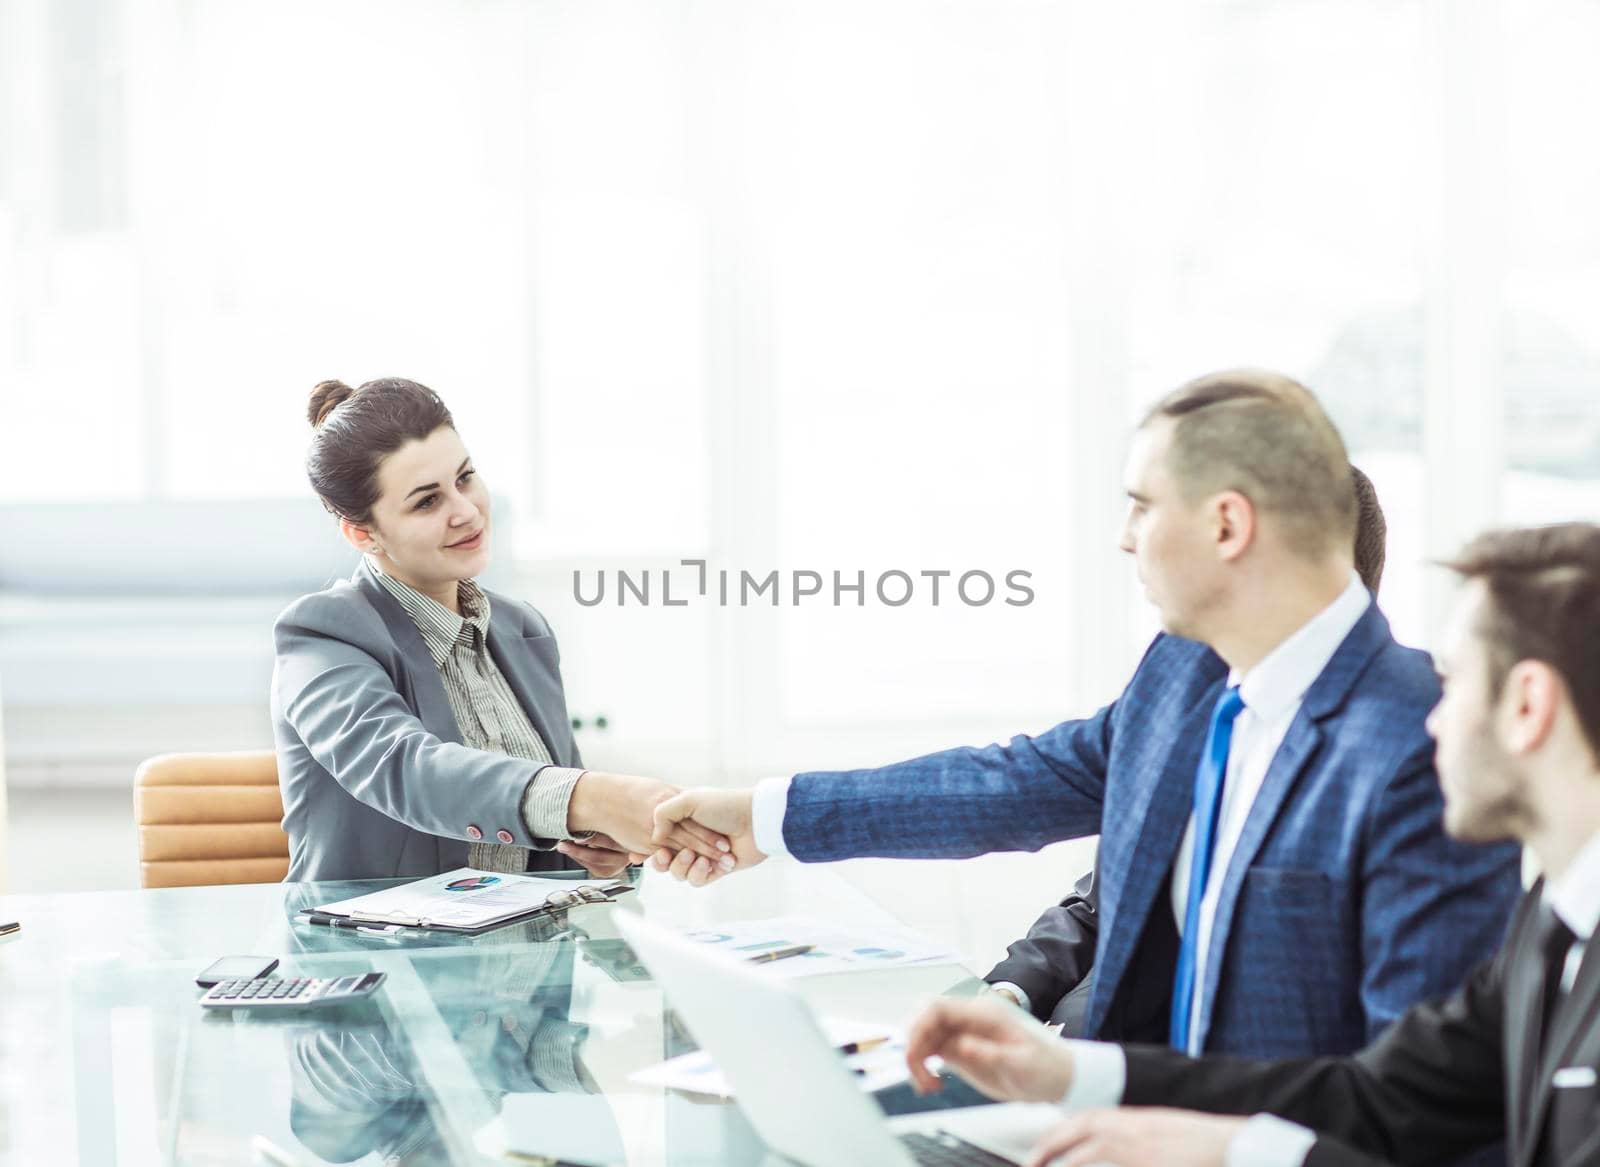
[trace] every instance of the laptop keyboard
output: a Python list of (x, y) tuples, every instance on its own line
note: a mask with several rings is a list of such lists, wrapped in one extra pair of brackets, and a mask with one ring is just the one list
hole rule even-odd
[(939, 1132), (932, 1135), (916, 1133), (900, 1136), (900, 1140), (920, 1167), (1016, 1167), (1011, 1161), (992, 1154), (945, 1132)]

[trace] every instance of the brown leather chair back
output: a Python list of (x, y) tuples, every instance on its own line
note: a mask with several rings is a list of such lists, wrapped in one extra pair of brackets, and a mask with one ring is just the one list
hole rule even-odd
[(281, 827), (283, 809), (273, 751), (167, 755), (147, 759), (138, 769), (135, 779), (135, 806), (138, 825), (142, 885), (146, 888), (283, 881), (288, 871), (288, 839)]

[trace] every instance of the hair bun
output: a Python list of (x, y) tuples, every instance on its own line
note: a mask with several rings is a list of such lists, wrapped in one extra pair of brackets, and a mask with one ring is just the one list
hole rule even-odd
[(316, 385), (311, 394), (308, 409), (308, 418), (313, 428), (318, 428), (332, 411), (356, 391), (341, 380), (323, 380)]

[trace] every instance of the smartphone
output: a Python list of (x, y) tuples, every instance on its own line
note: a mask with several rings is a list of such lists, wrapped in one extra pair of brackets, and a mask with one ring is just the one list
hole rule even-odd
[(254, 956), (232, 956), (219, 959), (195, 977), (195, 984), (206, 989), (227, 980), (251, 980), (266, 976), (278, 966), (279, 959)]

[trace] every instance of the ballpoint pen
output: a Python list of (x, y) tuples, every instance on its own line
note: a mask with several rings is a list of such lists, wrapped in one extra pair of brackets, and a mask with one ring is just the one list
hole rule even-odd
[(889, 1042), (891, 1038), (887, 1036), (874, 1037), (845, 1043), (836, 1048), (843, 1054), (855, 1054), (874, 1049)]
[(386, 925), (356, 921), (345, 917), (340, 917), (314, 912), (302, 912), (293, 917), (295, 923), (340, 929), (357, 933), (357, 935), (392, 939), (406, 934), (410, 931), (400, 924), (390, 924)]
[(767, 963), (795, 956), (803, 955), (812, 951), (816, 946), (812, 944), (802, 944), (776, 949), (747, 958), (749, 963)]
[(297, 923), (338, 928), (357, 928), (356, 922), (348, 918), (329, 915), (322, 913), (307, 911), (294, 915), (294, 922)]

